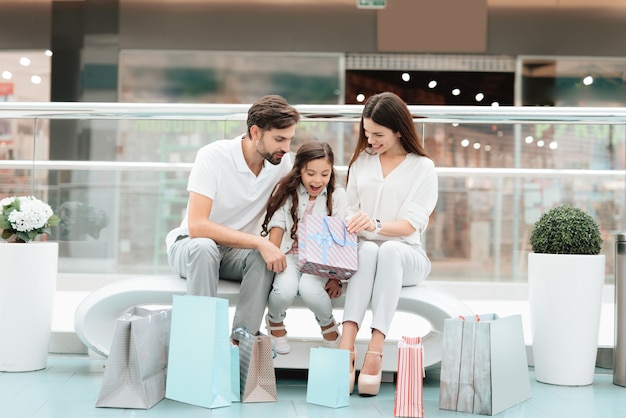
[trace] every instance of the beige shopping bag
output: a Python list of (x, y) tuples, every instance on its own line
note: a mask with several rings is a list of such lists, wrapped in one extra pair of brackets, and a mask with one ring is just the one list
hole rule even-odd
[(235, 331), (239, 336), (240, 374), (241, 402), (245, 403), (260, 402), (272, 402), (277, 401), (277, 394), (275, 372), (273, 362), (275, 354), (270, 337), (261, 333), (253, 335), (241, 329)]
[(171, 308), (159, 308), (135, 307), (117, 319), (109, 355), (106, 362), (101, 388), (96, 403), (96, 407), (107, 407), (149, 409), (164, 398), (168, 360), (169, 337), (171, 318)]
[(452, 318), (444, 320), (439, 405), (440, 409), (488, 415), (493, 415), (530, 398), (530, 384), (523, 332), (521, 315), (513, 315), (501, 318), (492, 313), (465, 318)]

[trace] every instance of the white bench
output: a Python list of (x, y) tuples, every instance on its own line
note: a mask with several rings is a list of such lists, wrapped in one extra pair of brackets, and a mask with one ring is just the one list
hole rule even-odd
[[(82, 301), (75, 312), (75, 332), (88, 349), (103, 356), (108, 356), (116, 319), (127, 310), (135, 306), (152, 304), (163, 305), (171, 305), (173, 294), (184, 295), (186, 292), (186, 280), (173, 276), (140, 276), (116, 281), (93, 292)], [(472, 311), (461, 301), (448, 293), (422, 284), (417, 286), (402, 288), (398, 311), (416, 315), (426, 320), (432, 329), (423, 336), (424, 350), (424, 362), (426, 367), (441, 362), (441, 344), (444, 319), (463, 315), (473, 315)], [(278, 355), (275, 360), (275, 367), (289, 369), (308, 369), (309, 348), (321, 345), (321, 336), (316, 338), (289, 338), (292, 345), (292, 352), (287, 355)], [(239, 282), (220, 280), (217, 297), (228, 299), (230, 306), (235, 306), (238, 298)], [(383, 371), (397, 371), (397, 341), (387, 339), (383, 361)], [(360, 359), (357, 360), (357, 366), (362, 364), (362, 359), (367, 347), (367, 341), (356, 340)], [(333, 306), (338, 309), (343, 308), (344, 296), (333, 300)], [(293, 307), (305, 308), (304, 302), (297, 297)], [(407, 330), (406, 335), (415, 336), (415, 331)]]

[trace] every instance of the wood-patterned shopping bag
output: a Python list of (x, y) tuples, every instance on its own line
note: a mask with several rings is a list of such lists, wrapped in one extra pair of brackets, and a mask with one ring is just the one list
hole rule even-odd
[(487, 415), (493, 415), (530, 398), (530, 383), (521, 315), (513, 315), (502, 318), (493, 313), (464, 318), (449, 318), (444, 320), (439, 402), (439, 408), (449, 410)]

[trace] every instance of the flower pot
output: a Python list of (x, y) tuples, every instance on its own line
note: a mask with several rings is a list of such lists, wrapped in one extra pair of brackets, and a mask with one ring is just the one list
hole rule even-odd
[(605, 255), (588, 255), (542, 254), (530, 253), (528, 259), (529, 304), (532, 329), (532, 348), (536, 381), (558, 385), (577, 386), (590, 385), (593, 381), (597, 352), (603, 287), (605, 276)]
[(0, 371), (13, 372), (39, 370), (46, 367), (51, 329), (53, 303), (56, 289), (58, 250), (58, 242), (30, 242), (28, 243), (0, 243), (0, 268), (2, 272), (0, 279)]

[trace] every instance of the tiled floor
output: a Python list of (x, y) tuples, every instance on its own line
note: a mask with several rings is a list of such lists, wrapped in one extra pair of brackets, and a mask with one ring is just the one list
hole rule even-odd
[[(350, 417), (368, 418), (383, 416), (392, 417), (395, 389), (394, 383), (383, 383), (379, 396), (366, 398), (353, 394), (350, 399), (350, 406), (338, 409), (327, 408), (306, 403), (306, 382), (302, 374), (278, 372), (278, 402), (271, 403), (245, 404), (236, 403), (231, 406), (212, 410), (165, 399), (149, 410), (140, 410), (105, 408), (95, 408), (95, 402), (102, 382), (104, 361), (82, 356), (51, 355), (46, 369), (41, 371), (17, 373), (0, 373), (0, 418), (30, 417), (51, 418), (80, 418), (101, 416), (112, 417), (140, 417), (163, 418), (178, 417), (189, 418), (205, 416), (272, 418), (311, 417), (321, 418)], [(626, 389), (613, 384), (611, 370), (598, 369), (592, 385), (581, 387), (566, 387), (536, 383), (532, 369), (528, 372), (531, 383), (531, 398), (498, 414), (499, 417), (521, 417), (544, 418), (550, 417), (587, 418), (626, 418)], [(438, 409), (439, 383), (439, 370), (434, 366), (427, 370), (424, 392), (426, 418), (481, 416)]]

